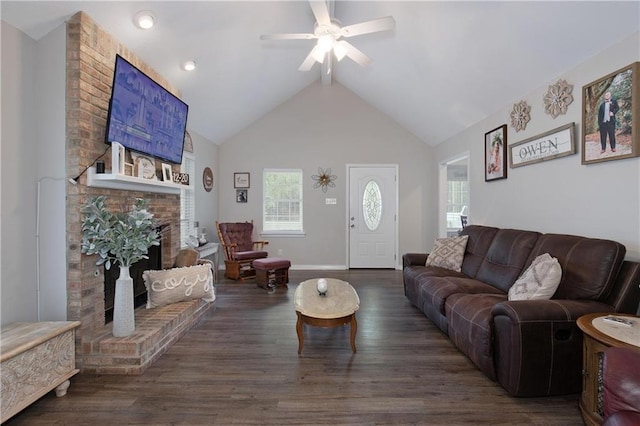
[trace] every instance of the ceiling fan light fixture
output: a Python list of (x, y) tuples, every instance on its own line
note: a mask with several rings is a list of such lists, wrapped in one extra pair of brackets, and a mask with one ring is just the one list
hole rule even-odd
[(319, 63), (323, 63), (325, 58), (326, 52), (321, 49), (316, 47), (317, 48), (314, 48), (311, 54), (312, 57)]
[(347, 47), (344, 46), (341, 42), (337, 42), (333, 47), (333, 51), (335, 55), (337, 60), (340, 61), (347, 55), (348, 51)]
[(327, 52), (331, 51), (334, 45), (335, 41), (334, 37), (328, 34), (326, 34), (319, 37), (318, 36), (317, 46), (323, 53), (327, 53)]
[(155, 16), (152, 12), (144, 10), (146, 11), (141, 11), (135, 14), (134, 18), (134, 22), (137, 27), (141, 29), (148, 29), (152, 28), (155, 24), (156, 20)]

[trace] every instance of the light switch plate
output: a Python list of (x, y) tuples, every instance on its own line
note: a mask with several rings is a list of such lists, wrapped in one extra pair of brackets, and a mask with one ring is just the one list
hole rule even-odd
[(325, 200), (325, 204), (328, 205), (336, 205), (337, 203), (337, 202), (336, 198), (326, 198)]

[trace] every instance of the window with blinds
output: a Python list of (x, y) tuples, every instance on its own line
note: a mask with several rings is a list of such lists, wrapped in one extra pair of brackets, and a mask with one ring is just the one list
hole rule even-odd
[[(180, 201), (181, 205), (180, 212), (180, 236), (181, 246), (183, 247), (188, 246), (186, 242), (189, 235), (195, 235), (194, 227), (195, 217), (195, 190), (181, 190), (181, 194)], [(181, 166), (181, 172), (189, 174), (190, 180), (190, 185), (193, 185), (193, 181), (195, 177), (195, 157), (191, 154), (185, 152), (183, 155), (183, 160)]]
[(263, 174), (263, 233), (282, 234), (299, 234), (303, 232), (303, 216), (302, 207), (303, 203), (302, 180), (302, 170), (298, 169), (264, 169)]

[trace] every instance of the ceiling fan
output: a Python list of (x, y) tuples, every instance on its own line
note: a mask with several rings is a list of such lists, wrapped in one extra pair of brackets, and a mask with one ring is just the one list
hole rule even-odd
[(313, 33), (294, 33), (284, 34), (262, 35), (260, 40), (290, 40), (299, 39), (308, 40), (317, 39), (316, 44), (301, 65), (298, 71), (309, 71), (317, 61), (322, 64), (332, 51), (339, 62), (346, 56), (363, 67), (373, 62), (371, 58), (343, 39), (360, 35), (395, 29), (395, 21), (393, 17), (389, 16), (343, 27), (336, 18), (331, 18), (327, 4), (324, 0), (308, 0), (316, 20)]

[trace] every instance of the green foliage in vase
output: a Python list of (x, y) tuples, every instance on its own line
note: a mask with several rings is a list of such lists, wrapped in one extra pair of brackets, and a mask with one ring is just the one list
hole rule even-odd
[(83, 217), (82, 228), (82, 243), (81, 250), (88, 255), (98, 254), (99, 258), (96, 264), (100, 265), (105, 264), (106, 269), (110, 269), (111, 265), (116, 261), (122, 266), (128, 267), (142, 259), (147, 259), (148, 248), (159, 244), (160, 236), (157, 230), (157, 224), (153, 216), (147, 209), (147, 201), (139, 198), (135, 200), (133, 208), (130, 212), (122, 212), (112, 213), (106, 208), (106, 196), (99, 196), (89, 200), (82, 208)]

